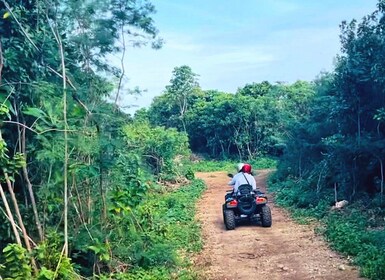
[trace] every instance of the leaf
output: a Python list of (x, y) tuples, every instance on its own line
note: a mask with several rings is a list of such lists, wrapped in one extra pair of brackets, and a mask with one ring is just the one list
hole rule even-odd
[(100, 258), (102, 261), (109, 261), (110, 259), (110, 255), (107, 253), (105, 253), (101, 255)]
[(45, 117), (46, 115), (46, 113), (40, 109), (38, 108), (28, 107), (27, 109), (23, 110), (23, 113), (27, 115), (33, 116), (37, 118)]
[(96, 254), (100, 253), (101, 249), (99, 247), (93, 246), (92, 245), (87, 248), (95, 252), (95, 254)]
[(13, 247), (12, 246), (8, 246), (3, 249), (3, 253), (9, 252), (9, 251), (13, 250)]
[(5, 12), (3, 16), (3, 19), (8, 19), (6, 18), (10, 17), (10, 13), (9, 12)]

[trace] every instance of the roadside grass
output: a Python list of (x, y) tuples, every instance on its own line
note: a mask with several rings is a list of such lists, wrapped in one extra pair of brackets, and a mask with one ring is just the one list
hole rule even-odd
[(173, 191), (160, 192), (151, 194), (140, 206), (133, 210), (135, 218), (140, 225), (141, 231), (138, 237), (122, 249), (131, 251), (132, 260), (133, 266), (128, 273), (117, 273), (99, 278), (101, 279), (148, 280), (161, 280), (178, 279), (189, 280), (202, 279), (201, 272), (194, 267), (190, 257), (201, 250), (203, 245), (201, 234), (201, 228), (195, 219), (195, 212), (196, 202), (201, 196), (206, 187), (203, 181), (199, 180), (194, 180), (189, 184), (181, 187)]
[(333, 211), (330, 206), (333, 204), (333, 196), (323, 193), (317, 196), (311, 188), (304, 183), (300, 183), (289, 179), (285, 181), (277, 181), (273, 174), (269, 177), (268, 188), (274, 194), (276, 204), (289, 210), (294, 220), (303, 224), (308, 224), (317, 221), (320, 226), (316, 229), (317, 233), (324, 235), (332, 248), (351, 259), (352, 264), (359, 266), (361, 276), (375, 280), (385, 280), (385, 209), (378, 203), (379, 199), (374, 199), (370, 207), (360, 202), (353, 203), (342, 209)]
[[(204, 160), (198, 162), (192, 163), (191, 167), (194, 172), (207, 172), (222, 171), (226, 171), (233, 174), (236, 170), (236, 165), (240, 162), (235, 160)], [(253, 170), (275, 168), (276, 166), (276, 161), (275, 159), (264, 157), (266, 158), (260, 158), (246, 161), (252, 165)]]

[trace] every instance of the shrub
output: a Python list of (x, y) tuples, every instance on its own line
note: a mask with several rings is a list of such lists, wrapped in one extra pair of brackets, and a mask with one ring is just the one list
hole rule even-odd
[[(236, 165), (240, 162), (238, 161), (230, 160), (226, 161), (206, 160), (198, 162), (192, 164), (192, 169), (196, 172), (203, 172), (222, 171), (226, 171), (232, 173), (236, 171)], [(275, 168), (276, 164), (276, 160), (269, 158), (258, 158), (258, 159), (247, 161), (248, 162), (252, 165), (253, 169), (253, 170), (262, 169)]]
[[(132, 268), (128, 272), (119, 274), (114, 274), (113, 279), (190, 279), (196, 272), (189, 269), (190, 264), (187, 257), (190, 253), (198, 251), (202, 248), (202, 242), (200, 232), (200, 227), (195, 220), (195, 204), (205, 188), (204, 183), (200, 180), (194, 180), (189, 184), (178, 188), (171, 191), (159, 190), (155, 192), (149, 192), (146, 197), (137, 207), (133, 208), (131, 214), (127, 213), (122, 217), (119, 218), (119, 223), (123, 228), (126, 223), (125, 231), (115, 232), (110, 238), (110, 242), (114, 244), (119, 244), (114, 251), (114, 259), (111, 263), (118, 261), (128, 262)], [(182, 274), (186, 278), (180, 278)]]
[(334, 200), (332, 193), (320, 192), (317, 196), (315, 191), (311, 187), (311, 183), (304, 181), (294, 181), (291, 177), (285, 178), (274, 175), (269, 178), (269, 189), (275, 193), (277, 203), (282, 206), (288, 208), (291, 212), (294, 219), (300, 223), (306, 223), (315, 218), (321, 220), (321, 226), (317, 229), (319, 233), (324, 234), (329, 242), (332, 248), (343, 254), (353, 257), (354, 263), (360, 266), (360, 271), (363, 276), (371, 279), (380, 280), (385, 279), (385, 231), (383, 230), (384, 222), (384, 212), (379, 206), (375, 199), (371, 206), (373, 207), (368, 209), (368, 204), (358, 201), (337, 212), (331, 212), (330, 207)]

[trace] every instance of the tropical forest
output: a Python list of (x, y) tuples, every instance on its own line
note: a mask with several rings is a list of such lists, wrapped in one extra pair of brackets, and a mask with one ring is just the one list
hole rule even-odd
[[(124, 57), (133, 48), (161, 49), (164, 43), (153, 16), (156, 12), (156, 1), (122, 0), (0, 0), (0, 279), (129, 279), (270, 279), (241, 274), (227, 278), (211, 268), (219, 258), (238, 259), (224, 252), (236, 253), (244, 231), (249, 231), (253, 237), (247, 244), (274, 237), (275, 256), (266, 252), (238, 253), (242, 262), (268, 268), (281, 274), (272, 279), (385, 279), (385, 5), (385, 1), (379, 0), (376, 9), (359, 20), (342, 21), (340, 25), (340, 54), (336, 56), (333, 71), (322, 71), (311, 81), (300, 80), (291, 83), (262, 80), (240, 84), (236, 92), (223, 92), (216, 89), (203, 89), (199, 84), (200, 74), (187, 64), (177, 65), (169, 75), (169, 83), (148, 107), (129, 113), (119, 104), (122, 97), (140, 90), (129, 90), (125, 84), (126, 68)], [(240, 162), (250, 162), (258, 184), (266, 184), (273, 215), (271, 229), (242, 224), (233, 231), (226, 231), (221, 212), (228, 180), (226, 173), (236, 173), (235, 165)], [(321, 273), (329, 267), (309, 265), (312, 274), (304, 274), (300, 265), (286, 265), (280, 251), (286, 246), (279, 236), (285, 232), (288, 237), (295, 238), (294, 228), (299, 228), (323, 244), (328, 260), (341, 277), (328, 278)], [(220, 198), (211, 208), (202, 203), (213, 192)], [(307, 246), (298, 241), (295, 252)], [(266, 182), (258, 181), (260, 174), (266, 174)], [(117, 57), (119, 63), (110, 63), (111, 56)], [(221, 174), (221, 183), (215, 182), (216, 174)], [(218, 216), (213, 223), (204, 217)], [(224, 243), (226, 235), (235, 242)], [(224, 185), (211, 189), (210, 184)], [(206, 226), (214, 228), (211, 235)], [(272, 264), (277, 255), (280, 262)], [(269, 269), (260, 274), (269, 275)], [(312, 259), (304, 254), (303, 260)]]

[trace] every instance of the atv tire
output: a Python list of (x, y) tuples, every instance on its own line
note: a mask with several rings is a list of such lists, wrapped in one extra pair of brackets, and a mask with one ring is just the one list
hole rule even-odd
[(243, 197), (238, 200), (238, 208), (241, 213), (246, 215), (250, 215), (254, 213), (257, 207), (253, 197)]
[(231, 230), (235, 229), (236, 224), (235, 219), (235, 215), (233, 210), (224, 210), (223, 215), (224, 213), (224, 222), (227, 230)]
[(264, 205), (261, 209), (261, 214), (260, 212), (262, 225), (264, 227), (271, 227), (272, 223), (272, 218), (271, 211), (269, 207), (270, 206)]

